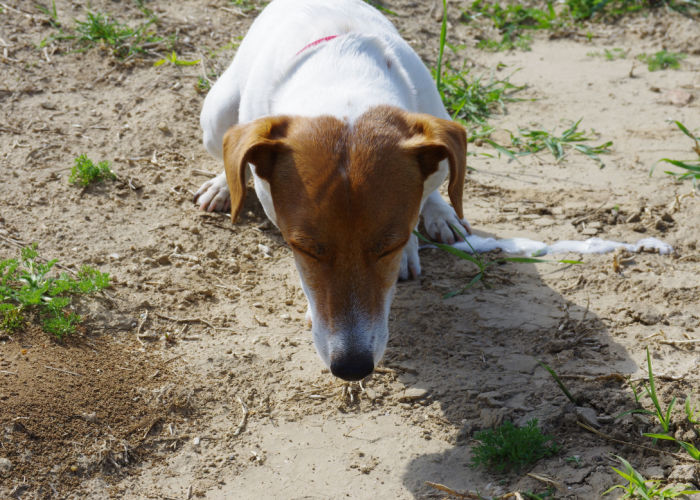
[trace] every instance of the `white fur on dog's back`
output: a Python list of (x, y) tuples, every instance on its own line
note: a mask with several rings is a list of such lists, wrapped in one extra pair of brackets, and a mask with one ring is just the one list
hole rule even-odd
[[(400, 36), (394, 26), (378, 11), (361, 0), (277, 0), (266, 7), (252, 25), (231, 64), (207, 95), (200, 118), (206, 148), (215, 157), (222, 158), (222, 137), (228, 128), (237, 123), (245, 123), (264, 116), (279, 114), (328, 114), (335, 110), (339, 116), (351, 119), (375, 104), (393, 104), (409, 111), (422, 112), (444, 118), (448, 118), (429, 72), (418, 56)], [(372, 89), (372, 93), (356, 94), (354, 103), (336, 102), (345, 93), (336, 87), (344, 85), (349, 90), (363, 90)], [(363, 72), (378, 80), (375, 85), (356, 85), (351, 81), (344, 81), (340, 77), (355, 74), (360, 81)], [(390, 71), (372, 71), (379, 61), (369, 61), (373, 57), (389, 60)], [(307, 45), (329, 36), (338, 37), (303, 50)], [(341, 61), (345, 68), (336, 67)], [(397, 95), (397, 88), (405, 91)], [(306, 64), (297, 64), (302, 58)], [(288, 94), (295, 98), (282, 98)], [(318, 75), (325, 75), (321, 81)]]

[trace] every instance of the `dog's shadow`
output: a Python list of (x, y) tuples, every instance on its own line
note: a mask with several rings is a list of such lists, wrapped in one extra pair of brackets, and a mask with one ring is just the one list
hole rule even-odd
[[(425, 249), (420, 252), (423, 271), (420, 280), (399, 284), (390, 319), (391, 335), (385, 358), (386, 365), (394, 369), (417, 400), (404, 402), (427, 442), (425, 449), (442, 451), (420, 454), (410, 461), (403, 475), (404, 486), (417, 497), (423, 498), (440, 493), (426, 485), (426, 481), (445, 484), (457, 490), (479, 491), (483, 494), (497, 494), (500, 482), (513, 485), (521, 476), (495, 476), (471, 465), (473, 432), (494, 427), (507, 420), (520, 426), (535, 418), (546, 432), (558, 436), (572, 432), (577, 423), (569, 417), (574, 408), (539, 361), (552, 367), (572, 389), (581, 404), (605, 414), (604, 402), (595, 401), (594, 384), (583, 381), (613, 372), (634, 373), (636, 366), (623, 347), (611, 340), (604, 323), (583, 304), (572, 303), (547, 285), (547, 281), (566, 280), (569, 287), (576, 287), (576, 277), (588, 271), (585, 266), (562, 269), (561, 265), (540, 265), (513, 263), (492, 266), (484, 279), (451, 298), (443, 297), (470, 282), (477, 272), (475, 265), (436, 249)], [(615, 390), (622, 391), (623, 382), (618, 381)], [(565, 378), (575, 374), (585, 378)], [(561, 456), (551, 459), (561, 464)]]

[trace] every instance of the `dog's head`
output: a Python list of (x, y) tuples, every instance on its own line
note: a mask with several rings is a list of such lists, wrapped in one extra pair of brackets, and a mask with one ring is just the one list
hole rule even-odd
[(449, 174), (449, 195), (458, 217), (462, 217), (462, 194), (466, 161), (466, 133), (460, 125), (428, 115), (410, 113), (386, 106), (372, 108), (351, 124), (330, 116), (312, 118), (284, 116), (264, 118), (229, 129), (224, 138), (224, 159), (232, 206), (231, 215), (234, 221), (241, 208), (245, 194), (245, 171), (247, 163), (253, 165), (257, 181), (266, 182), (272, 201), (275, 221), (293, 252), (304, 290), (310, 305), (314, 342), (319, 355), (335, 375), (347, 380), (358, 380), (369, 374), (383, 355), (388, 337), (388, 316), (403, 251), (417, 224), (422, 202)]

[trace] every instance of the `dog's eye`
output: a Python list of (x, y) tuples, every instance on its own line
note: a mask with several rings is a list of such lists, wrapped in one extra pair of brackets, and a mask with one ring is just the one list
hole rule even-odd
[(385, 249), (382, 249), (379, 253), (379, 259), (389, 256), (393, 254), (398, 251), (402, 250), (403, 248), (406, 244), (408, 240), (409, 239), (406, 239), (399, 244), (395, 244), (390, 246)]
[(289, 242), (289, 245), (296, 251), (303, 254), (308, 257), (318, 261), (319, 260), (321, 260), (320, 256), (315, 252), (310, 250), (309, 249), (298, 244), (294, 242)]

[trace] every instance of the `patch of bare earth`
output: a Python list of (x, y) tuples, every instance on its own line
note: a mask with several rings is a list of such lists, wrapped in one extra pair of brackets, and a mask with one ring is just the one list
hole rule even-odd
[[(636, 385), (646, 379), (645, 348), (649, 346), (663, 403), (699, 390), (697, 338), (700, 326), (700, 200), (688, 183), (678, 183), (651, 166), (662, 157), (688, 158), (690, 141), (665, 120), (671, 117), (699, 130), (700, 60), (692, 50), (700, 35), (697, 22), (663, 10), (616, 25), (591, 25), (592, 41), (583, 34), (536, 35), (530, 52), (487, 53), (475, 49), (480, 30), (450, 14), (450, 42), (468, 48), (447, 55), (458, 68), (465, 59), (475, 72), (529, 85), (518, 101), (491, 122), (503, 137), (520, 126), (562, 130), (574, 121), (615, 143), (604, 168), (574, 152), (558, 163), (545, 153), (510, 163), (486, 145), (472, 146), (471, 171), (465, 190), (465, 213), (477, 232), (500, 237), (520, 236), (549, 241), (597, 236), (631, 242), (650, 235), (674, 245), (674, 255), (585, 255), (583, 265), (507, 264), (493, 268), (483, 285), (446, 300), (444, 294), (463, 287), (477, 272), (473, 266), (434, 249), (422, 250), (423, 275), (418, 280), (399, 284), (390, 319), (391, 336), (384, 363), (361, 385), (345, 385), (331, 377), (316, 355), (304, 321), (306, 306), (289, 249), (250, 193), (241, 222), (232, 225), (227, 215), (200, 213), (191, 203), (192, 192), (220, 167), (201, 146), (198, 119), (203, 97), (194, 87), (200, 77), (222, 72), (254, 16), (227, 1), (143, 2), (159, 19), (151, 28), (163, 37), (174, 36), (179, 59), (203, 61), (197, 66), (152, 65), (172, 50), (164, 42), (120, 63), (105, 47), (76, 52), (72, 40), (40, 42), (58, 31), (32, 3), (5, 0), (0, 19), (0, 259), (16, 256), (16, 242), (38, 242), (41, 254), (74, 268), (87, 263), (112, 275), (111, 300), (94, 299), (84, 331), (61, 346), (34, 328), (0, 339), (0, 456), (11, 464), (0, 469), (0, 496), (75, 498), (443, 498), (426, 480), (487, 495), (553, 489), (556, 498), (597, 498), (617, 481), (610, 452), (626, 457), (645, 476), (698, 486), (698, 466), (675, 448), (640, 436), (658, 430), (652, 417), (624, 412), (636, 407), (628, 379)], [(500, 476), (470, 466), (474, 432), (507, 420), (522, 423), (536, 417), (562, 450), (523, 473)], [(400, 0), (385, 5), (399, 15), (390, 17), (430, 66), (436, 59), (440, 25), (430, 7)], [(95, 161), (110, 160), (120, 180), (81, 190), (66, 183), (74, 158), (84, 153)], [(633, 56), (666, 48), (690, 53), (679, 71), (648, 72)], [(133, 2), (98, 0), (90, 6), (134, 27), (149, 19)], [(87, 15), (83, 4), (58, 0), (55, 7), (65, 30)], [(584, 411), (571, 404), (538, 361), (555, 368)], [(617, 47), (630, 51), (628, 58), (610, 62), (587, 53)], [(675, 428), (678, 439), (698, 440), (686, 425)], [(676, 90), (691, 96), (681, 104), (668, 97)], [(583, 429), (578, 421), (588, 421), (601, 435)], [(674, 421), (683, 420), (681, 404), (676, 406)]]

